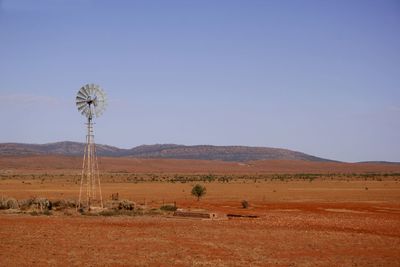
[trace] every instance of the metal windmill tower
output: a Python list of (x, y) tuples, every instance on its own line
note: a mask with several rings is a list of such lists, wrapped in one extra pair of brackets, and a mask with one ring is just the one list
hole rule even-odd
[[(77, 208), (83, 207), (83, 203), (90, 210), (93, 205), (98, 205), (103, 209), (103, 203), (99, 173), (95, 142), (94, 143), (93, 119), (99, 117), (106, 108), (106, 94), (98, 85), (92, 84), (86, 84), (85, 86), (81, 87), (76, 96), (76, 105), (79, 112), (87, 118), (87, 127), (86, 144), (85, 144), (83, 161), (79, 197)], [(82, 192), (86, 191), (86, 199), (82, 196)]]

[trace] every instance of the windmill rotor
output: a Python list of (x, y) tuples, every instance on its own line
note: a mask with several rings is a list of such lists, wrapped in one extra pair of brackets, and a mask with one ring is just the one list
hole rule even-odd
[(99, 87), (101, 86), (91, 83), (93, 84), (87, 84), (81, 87), (77, 94), (76, 99), (76, 105), (79, 112), (83, 115), (90, 119), (101, 116), (105, 109), (107, 105), (107, 98), (105, 92)]

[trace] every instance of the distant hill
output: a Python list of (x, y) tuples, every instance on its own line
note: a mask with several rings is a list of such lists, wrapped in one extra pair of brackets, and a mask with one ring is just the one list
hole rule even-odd
[(386, 165), (391, 164), (396, 165), (400, 164), (400, 162), (396, 162), (384, 161), (361, 161), (363, 162), (358, 162), (356, 163), (365, 164), (381, 164)]
[[(131, 149), (123, 149), (111, 146), (97, 144), (96, 149), (99, 156), (121, 157), (126, 156), (140, 158), (160, 158), (183, 159), (212, 160), (234, 161), (241, 162), (255, 160), (301, 160), (317, 162), (327, 162), (332, 160), (324, 159), (303, 153), (285, 149), (264, 147), (230, 146), (220, 146), (202, 145), (190, 146), (171, 144), (142, 145)], [(0, 155), (4, 156), (41, 155), (49, 155), (53, 154), (58, 155), (74, 156), (83, 155), (84, 147), (84, 143), (71, 142), (70, 141), (44, 144), (0, 143)]]

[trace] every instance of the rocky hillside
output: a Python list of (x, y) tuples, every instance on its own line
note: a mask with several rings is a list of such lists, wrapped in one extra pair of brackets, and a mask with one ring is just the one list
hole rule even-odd
[[(323, 162), (329, 160), (290, 150), (277, 148), (237, 146), (214, 146), (206, 145), (188, 146), (172, 144), (158, 144), (154, 145), (144, 145), (128, 149), (122, 149), (115, 147), (104, 145), (96, 145), (97, 153), (100, 156), (109, 156), (116, 157), (127, 156), (141, 158), (162, 158), (185, 159), (217, 160), (230, 161), (272, 160), (301, 160)], [(53, 154), (60, 155), (70, 155), (75, 156), (82, 155), (84, 150), (84, 144), (75, 142), (56, 142), (58, 143), (39, 144), (4, 143), (0, 144), (0, 155), (20, 156), (25, 155), (49, 155)]]

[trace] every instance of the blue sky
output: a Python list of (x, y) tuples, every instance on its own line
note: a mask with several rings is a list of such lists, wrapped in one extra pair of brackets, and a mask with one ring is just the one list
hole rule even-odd
[(16, 0), (0, 0), (0, 142), (46, 143), (64, 140), (83, 141), (85, 137), (84, 118), (77, 112), (74, 102), (75, 94), (82, 85), (93, 82), (101, 85), (109, 96), (109, 105), (104, 115), (96, 120), (95, 130), (96, 142), (127, 148), (142, 144), (162, 143), (265, 146), (287, 148), (323, 157), (345, 161), (383, 160), (400, 161), (400, 2), (387, 0), (379, 1), (227, 1), (186, 1)]

